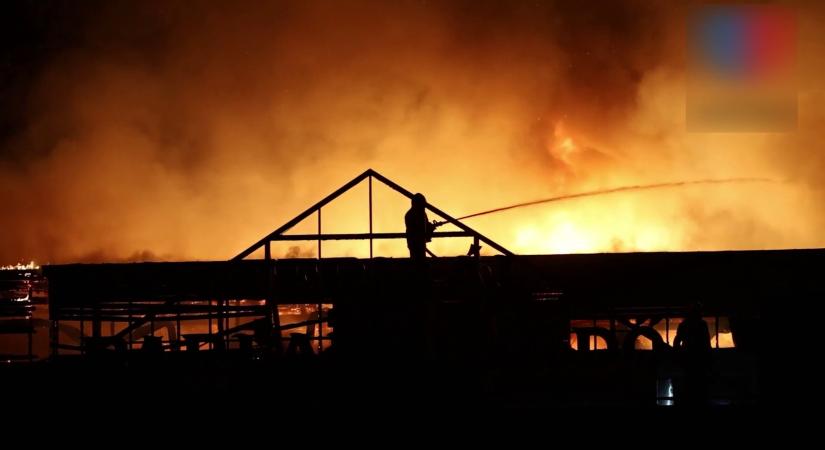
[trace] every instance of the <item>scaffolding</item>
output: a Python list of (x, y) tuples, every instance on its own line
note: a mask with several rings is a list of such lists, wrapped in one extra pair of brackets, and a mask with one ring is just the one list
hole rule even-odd
[[(374, 240), (407, 238), (404, 232), (376, 233), (373, 228), (373, 182), (379, 182), (410, 200), (414, 196), (411, 192), (370, 168), (356, 177), (227, 262), (215, 262), (71, 265), (46, 269), (58, 282), (52, 296), (50, 315), (52, 319), (51, 346), (53, 356), (63, 351), (85, 354), (115, 350), (172, 351), (226, 350), (232, 348), (248, 349), (254, 341), (260, 347), (280, 354), (286, 342), (286, 352), (322, 352), (329, 341), (329, 312), (335, 292), (325, 292), (324, 284), (334, 278), (330, 274), (351, 269), (359, 264), (351, 259), (323, 258), (321, 242), (333, 240), (369, 241), (369, 261), (374, 259)], [(322, 233), (322, 209), (360, 183), (367, 183), (369, 226), (365, 233)], [(503, 255), (512, 256), (512, 252), (428, 202), (425, 208), (446, 222), (456, 226), (458, 231), (434, 232), (433, 238), (471, 238), (476, 249), (482, 242)], [(283, 241), (317, 241), (317, 258), (309, 260), (274, 259), (270, 245)], [(285, 234), (291, 229), (313, 215), (317, 216), (317, 234)], [(296, 307), (302, 311), (297, 321), (281, 324), (280, 315)], [(259, 249), (264, 249), (263, 260), (249, 259)], [(187, 324), (202, 323), (200, 329), (186, 331)], [(61, 336), (76, 341), (70, 344), (61, 342)], [(264, 336), (274, 334), (272, 342)], [(475, 252), (474, 259), (480, 258), (480, 252)]]

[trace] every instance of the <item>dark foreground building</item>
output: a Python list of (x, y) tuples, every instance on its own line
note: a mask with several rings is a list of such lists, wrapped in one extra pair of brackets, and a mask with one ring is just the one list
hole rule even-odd
[[(500, 250), (503, 255), (429, 258), (424, 266), (406, 259), (382, 258), (271, 259), (269, 243), (277, 240), (404, 238), (403, 234), (289, 236), (281, 234), (363, 179), (389, 181), (370, 170), (231, 261), (65, 265), (44, 267), (43, 272), (49, 283), (51, 359), (40, 373), (48, 395), (69, 396), (80, 392), (131, 398), (142, 395), (179, 403), (192, 396), (243, 401), (287, 401), (303, 405), (373, 401), (392, 406), (416, 402), (439, 402), (460, 405), (520, 407), (709, 405), (739, 407), (759, 406), (763, 394), (760, 360), (765, 348), (763, 325), (770, 312), (800, 310), (825, 294), (817, 275), (825, 264), (825, 250), (810, 250), (564, 255), (514, 255), (457, 221), (460, 232), (436, 233), (434, 237), (467, 237)], [(706, 355), (695, 358), (673, 348), (679, 324), (700, 303), (710, 345)], [(264, 259), (245, 260), (255, 249), (264, 249)], [(450, 221), (455, 220), (428, 204), (432, 211)]]

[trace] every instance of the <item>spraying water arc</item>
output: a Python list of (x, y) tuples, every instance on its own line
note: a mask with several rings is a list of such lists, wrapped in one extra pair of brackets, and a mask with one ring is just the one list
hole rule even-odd
[[(598, 196), (633, 191), (637, 191), (681, 187), (685, 186), (700, 185), (741, 183), (772, 183), (776, 180), (761, 178), (728, 178), (724, 179), (709, 179), (659, 183), (643, 185), (635, 185), (589, 191), (524, 202), (505, 206), (462, 216), (457, 218), (457, 220), (462, 220), (530, 206), (588, 197)], [(447, 221), (434, 222), (436, 226), (444, 225)]]

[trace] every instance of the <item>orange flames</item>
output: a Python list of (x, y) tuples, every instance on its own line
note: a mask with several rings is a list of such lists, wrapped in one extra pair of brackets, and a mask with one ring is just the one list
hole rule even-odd
[[(188, 3), (148, 2), (89, 11), (86, 29), (38, 71), (24, 112), (26, 125), (0, 144), (17, 156), (0, 160), (0, 187), (5, 209), (0, 262), (34, 258), (51, 263), (81, 261), (228, 259), (370, 166), (455, 216), (539, 198), (628, 185), (711, 178), (760, 177), (783, 181), (773, 185), (714, 185), (618, 194), (514, 210), (470, 219), (466, 223), (516, 253), (615, 252), (825, 247), (825, 166), (821, 64), (825, 43), (816, 26), (822, 7), (800, 14), (800, 124), (796, 133), (731, 135), (685, 132), (683, 9), (656, 1), (646, 6), (611, 1), (598, 16), (563, 2), (518, 3), (366, 2), (352, 4), (319, 2), (207, 3), (195, 13)], [(323, 232), (365, 232), (368, 228), (367, 187), (360, 186), (322, 211)], [(401, 232), (408, 200), (376, 186), (374, 231)], [(322, 246), (323, 256), (367, 256), (367, 243), (329, 242)], [(436, 239), (429, 246), (437, 255), (465, 254), (470, 241)], [(279, 246), (274, 255), (318, 256), (315, 242)], [(404, 241), (376, 242), (376, 255), (405, 256)], [(313, 233), (318, 229), (314, 216), (292, 232)]]

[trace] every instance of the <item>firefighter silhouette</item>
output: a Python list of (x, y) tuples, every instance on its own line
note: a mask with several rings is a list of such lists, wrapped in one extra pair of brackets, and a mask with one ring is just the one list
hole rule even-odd
[(426, 257), (426, 243), (430, 241), (435, 227), (428, 219), (425, 208), (427, 203), (423, 194), (417, 193), (412, 198), (411, 203), (411, 207), (405, 215), (406, 234), (407, 244), (410, 254), (410, 258), (417, 261), (423, 261)]

